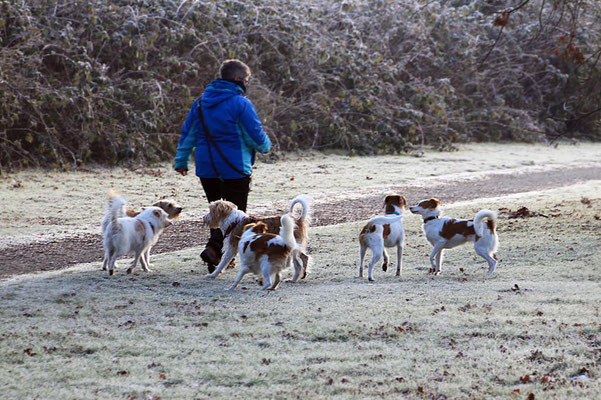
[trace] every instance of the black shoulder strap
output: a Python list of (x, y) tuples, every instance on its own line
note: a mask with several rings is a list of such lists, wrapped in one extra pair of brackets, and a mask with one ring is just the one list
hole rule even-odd
[[(212, 145), (217, 151), (220, 156), (225, 162), (225, 163), (235, 171), (242, 175), (246, 177), (251, 177), (251, 175), (244, 172), (240, 170), (229, 161), (222, 152), (213, 139), (204, 121), (202, 110), (201, 98), (198, 102), (198, 110), (199, 118), (203, 127), (207, 140), (208, 144)], [(220, 174), (215, 165), (210, 148), (208, 150), (211, 163), (214, 171), (219, 179), (223, 180)]]

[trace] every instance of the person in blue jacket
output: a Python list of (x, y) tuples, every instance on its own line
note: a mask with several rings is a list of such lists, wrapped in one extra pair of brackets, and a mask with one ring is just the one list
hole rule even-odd
[[(187, 175), (190, 155), (195, 148), (195, 171), (200, 180), (208, 201), (212, 202), (221, 199), (232, 201), (241, 211), (246, 211), (248, 195), (250, 188), (252, 169), (255, 159), (255, 152), (267, 153), (271, 147), (271, 142), (264, 130), (253, 104), (245, 96), (251, 73), (250, 68), (243, 62), (234, 59), (224, 61), (220, 68), (220, 77), (209, 84), (202, 95), (194, 101), (183, 125), (175, 157), (175, 170), (183, 176)], [(218, 229), (211, 229), (209, 240), (200, 257), (208, 264), (209, 272), (213, 272), (220, 260), (223, 243), (222, 232)]]

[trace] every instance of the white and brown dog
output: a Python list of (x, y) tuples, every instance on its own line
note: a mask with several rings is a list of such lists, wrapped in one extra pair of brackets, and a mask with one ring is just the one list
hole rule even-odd
[(431, 271), (436, 275), (440, 274), (444, 249), (450, 249), (470, 241), (474, 243), (475, 252), (486, 260), (489, 266), (488, 275), (492, 274), (497, 263), (495, 254), (498, 248), (498, 237), (496, 233), (496, 222), (497, 216), (495, 212), (488, 210), (482, 210), (477, 213), (473, 220), (459, 220), (440, 216), (442, 212), (440, 199), (431, 198), (419, 202), (416, 206), (410, 207), (412, 213), (421, 215), (423, 219), (423, 230), (427, 239), (434, 247), (430, 255)]
[(238, 252), (240, 256), (240, 270), (234, 282), (227, 290), (234, 290), (246, 273), (252, 272), (256, 275), (262, 273), (264, 282), (262, 290), (275, 290), (279, 284), (281, 279), (281, 271), (289, 266), (289, 259), (297, 244), (294, 234), (295, 222), (287, 213), (281, 217), (281, 226), (278, 234), (266, 233), (267, 229), (267, 225), (263, 222), (259, 222), (248, 224), (244, 227), (244, 231), (238, 245)]
[(397, 247), (397, 263), (396, 276), (400, 276), (402, 269), (402, 258), (404, 243), (404, 227), (402, 223), (403, 214), (406, 206), (406, 198), (402, 195), (387, 195), (384, 202), (386, 215), (372, 218), (368, 222), (363, 228), (359, 236), (360, 250), (360, 254), (359, 277), (363, 278), (364, 262), (364, 258), (368, 247), (372, 252), (372, 258), (368, 270), (368, 277), (369, 281), (374, 281), (372, 274), (374, 266), (383, 256), (384, 260), (382, 267), (383, 271), (387, 271), (389, 261), (389, 257), (386, 248)]
[[(263, 217), (250, 217), (244, 212), (238, 209), (236, 205), (228, 201), (219, 200), (209, 204), (209, 211), (203, 218), (204, 222), (212, 229), (221, 229), (224, 239), (223, 254), (219, 264), (213, 273), (206, 276), (210, 278), (216, 278), (222, 271), (235, 257), (238, 249), (238, 244), (246, 225), (255, 222), (263, 222), (267, 227), (267, 233), (278, 234), (281, 226), (281, 216)], [(299, 278), (304, 279), (308, 272), (310, 258), (306, 253), (306, 249), (311, 212), (311, 199), (307, 196), (300, 195), (291, 201), (288, 214), (292, 214), (295, 204), (301, 204), (302, 208), (300, 217), (291, 217), (295, 225), (293, 234), (298, 244), (288, 259), (288, 263), (294, 263), (295, 272), (291, 282), (296, 282)]]
[[(164, 199), (156, 202), (151, 206), (158, 207), (164, 210), (168, 215), (168, 220), (175, 220), (179, 218), (183, 209), (178, 203), (173, 200), (168, 199)], [(127, 216), (133, 218), (137, 216), (145, 210), (145, 207), (138, 211), (131, 208), (127, 208), (125, 202), (123, 202), (117, 212), (117, 217), (120, 218)], [(112, 217), (110, 212), (107, 212), (101, 223), (101, 231), (103, 236), (104, 236)], [(118, 192), (110, 189), (109, 193), (109, 197), (118, 196)], [(103, 260), (103, 270), (107, 270), (108, 259), (107, 261), (106, 256)], [(149, 254), (150, 248), (146, 255), (146, 259), (149, 260)], [(108, 203), (110, 208), (112, 203)]]
[(131, 273), (139, 260), (143, 270), (149, 273), (150, 269), (149, 255), (151, 247), (155, 244), (164, 229), (172, 224), (168, 217), (168, 213), (158, 207), (148, 207), (134, 217), (125, 216), (120, 218), (121, 213), (125, 208), (126, 202), (121, 196), (113, 194), (110, 198), (108, 210), (104, 219), (108, 218), (108, 223), (103, 233), (105, 237), (103, 241), (105, 256), (103, 263), (103, 270), (108, 267), (109, 275), (113, 275), (116, 259), (122, 255), (134, 254), (132, 265), (127, 270), (127, 274)]

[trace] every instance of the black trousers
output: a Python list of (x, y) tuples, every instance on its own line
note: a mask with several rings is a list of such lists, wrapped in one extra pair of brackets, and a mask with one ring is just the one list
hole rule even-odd
[[(242, 211), (246, 212), (248, 196), (250, 189), (251, 177), (236, 179), (229, 179), (221, 180), (217, 178), (199, 178), (208, 201), (213, 202), (221, 199), (229, 201), (233, 203)], [(212, 247), (220, 253), (223, 246), (223, 236), (220, 229), (210, 229), (210, 237), (206, 247)]]

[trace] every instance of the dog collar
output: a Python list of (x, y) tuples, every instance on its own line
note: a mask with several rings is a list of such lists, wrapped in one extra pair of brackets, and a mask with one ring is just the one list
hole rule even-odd
[(437, 216), (431, 216), (429, 217), (424, 219), (424, 223), (426, 223), (432, 220), (440, 218)]
[(387, 212), (384, 214), (389, 215), (393, 214), (395, 215), (399, 215), (401, 214), (397, 211), (393, 211), (391, 212)]
[(154, 226), (153, 225), (149, 220), (148, 222), (153, 232), (153, 236), (155, 234), (155, 230), (156, 231)]

